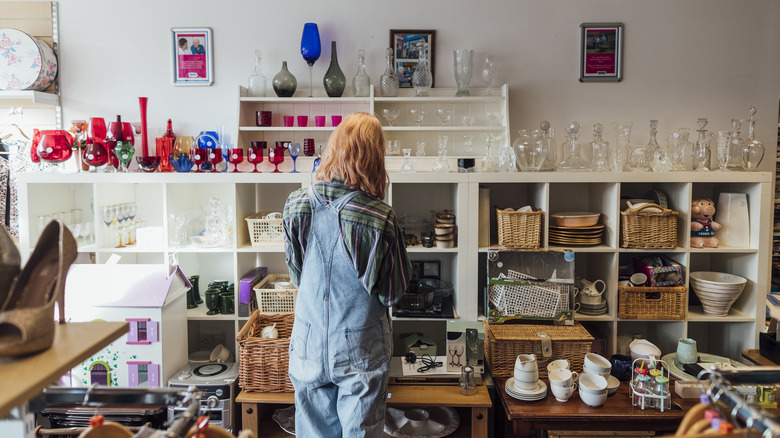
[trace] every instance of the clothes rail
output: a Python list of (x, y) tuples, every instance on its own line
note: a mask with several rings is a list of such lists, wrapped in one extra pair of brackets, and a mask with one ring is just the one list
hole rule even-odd
[(780, 369), (768, 367), (755, 367), (755, 369), (735, 370), (718, 370), (713, 368), (710, 377), (711, 383), (707, 391), (711, 401), (725, 407), (734, 422), (741, 422), (746, 427), (761, 433), (762, 438), (780, 438), (780, 422), (777, 417), (765, 411), (749, 405), (740, 394), (733, 390), (733, 384), (775, 384), (780, 383)]

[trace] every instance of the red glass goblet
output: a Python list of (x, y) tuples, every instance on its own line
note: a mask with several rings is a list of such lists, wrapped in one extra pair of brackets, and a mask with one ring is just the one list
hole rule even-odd
[(248, 151), (248, 161), (254, 165), (254, 169), (253, 173), (260, 173), (257, 169), (257, 165), (263, 161), (263, 148), (259, 147), (250, 147)]
[(40, 139), (37, 144), (36, 150), (37, 154), (41, 160), (51, 163), (60, 163), (69, 159), (72, 154), (72, 139), (67, 131), (61, 130), (45, 130), (41, 132)]
[(201, 148), (192, 148), (191, 151), (190, 159), (195, 166), (196, 172), (201, 173), (201, 165), (207, 162), (208, 154), (209, 149)]
[(217, 165), (223, 161), (222, 151), (219, 149), (213, 148), (215, 149), (208, 149), (208, 161), (212, 166), (211, 172), (213, 173), (217, 172)]
[(87, 133), (87, 143), (103, 143), (107, 135), (107, 130), (104, 118), (97, 117), (93, 117), (89, 119), (89, 123)]
[(284, 155), (285, 147), (274, 147), (269, 150), (269, 161), (275, 165), (275, 169), (272, 173), (281, 173), (278, 169), (278, 165), (284, 161)]
[(241, 148), (230, 148), (229, 151), (228, 162), (234, 165), (234, 173), (238, 172), (237, 165), (244, 161), (244, 150)]
[(102, 143), (87, 143), (87, 147), (84, 151), (84, 157), (83, 155), (84, 162), (90, 165), (90, 171), (95, 171), (99, 167), (108, 163), (108, 152), (105, 145)]

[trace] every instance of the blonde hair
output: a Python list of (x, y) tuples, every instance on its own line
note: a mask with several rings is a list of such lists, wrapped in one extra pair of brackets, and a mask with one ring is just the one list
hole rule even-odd
[(330, 136), (327, 148), (323, 154), (321, 164), (316, 173), (316, 179), (320, 181), (331, 181), (335, 179), (343, 180), (347, 186), (359, 189), (379, 199), (384, 199), (387, 185), (389, 180), (385, 167), (385, 138), (381, 124), (375, 116), (364, 112), (356, 112), (347, 116)]

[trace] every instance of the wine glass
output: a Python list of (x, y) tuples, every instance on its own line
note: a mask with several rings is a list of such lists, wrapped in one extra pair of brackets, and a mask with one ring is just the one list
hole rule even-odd
[(437, 109), (437, 115), (440, 120), (442, 124), (442, 126), (448, 126), (448, 125), (451, 120), (453, 116), (453, 110), (439, 109)]
[(393, 126), (393, 123), (396, 118), (400, 115), (400, 111), (397, 109), (390, 108), (386, 108), (382, 110), (382, 114), (384, 118), (388, 121), (389, 126)]
[(278, 169), (278, 165), (284, 161), (284, 153), (285, 147), (274, 147), (269, 150), (269, 161), (275, 165), (275, 169), (272, 173), (281, 173)]
[(115, 219), (113, 213), (114, 215), (114, 210), (112, 205), (104, 205), (101, 210), (101, 216), (103, 221), (107, 228), (109, 228)]
[(72, 138), (68, 132), (63, 130), (44, 130), (35, 149), (38, 157), (44, 161), (57, 164), (68, 160), (72, 154)]
[(196, 172), (201, 173), (201, 165), (206, 163), (209, 150), (204, 148), (191, 148), (191, 155), (190, 159), (196, 167)]
[(213, 173), (217, 172), (217, 165), (223, 161), (223, 155), (221, 149), (214, 148), (208, 150), (208, 161), (212, 166), (211, 172)]
[(487, 88), (486, 95), (489, 96), (493, 96), (493, 84), (496, 76), (496, 72), (492, 56), (488, 54), (485, 58), (482, 69), (481, 74), (483, 82), (486, 84)]
[(249, 147), (248, 161), (254, 165), (253, 173), (260, 173), (257, 169), (257, 165), (263, 161), (263, 148), (259, 147)]
[(312, 78), (313, 64), (317, 61), (321, 54), (321, 43), (317, 25), (316, 23), (305, 23), (301, 41), (301, 52), (303, 59), (308, 63), (310, 74), (310, 90), (309, 97), (313, 97), (313, 83)]
[(426, 113), (425, 110), (421, 109), (409, 109), (409, 114), (412, 120), (413, 120), (417, 127), (421, 126), (424, 119)]
[(106, 138), (107, 132), (105, 121), (103, 118), (97, 117), (93, 117), (89, 119), (89, 123), (87, 133), (87, 143), (94, 143), (98, 142), (102, 144)]
[(237, 165), (244, 161), (244, 152), (242, 148), (229, 148), (229, 155), (228, 162), (234, 165), (234, 173), (238, 172)]
[(134, 202), (133, 202), (128, 204), (128, 216), (131, 221), (134, 221), (136, 216), (138, 207), (136, 203)]
[(293, 173), (299, 173), (296, 169), (296, 161), (301, 151), (301, 147), (300, 143), (289, 143), (288, 146), (288, 150), (290, 155), (293, 161), (294, 167), (294, 169), (290, 172)]

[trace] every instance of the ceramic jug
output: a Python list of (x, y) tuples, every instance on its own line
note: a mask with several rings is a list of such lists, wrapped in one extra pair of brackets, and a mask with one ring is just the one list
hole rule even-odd
[(580, 291), (580, 302), (587, 304), (600, 304), (602, 299), (602, 295), (606, 289), (606, 283), (602, 280), (589, 281), (586, 279), (581, 280), (582, 287)]

